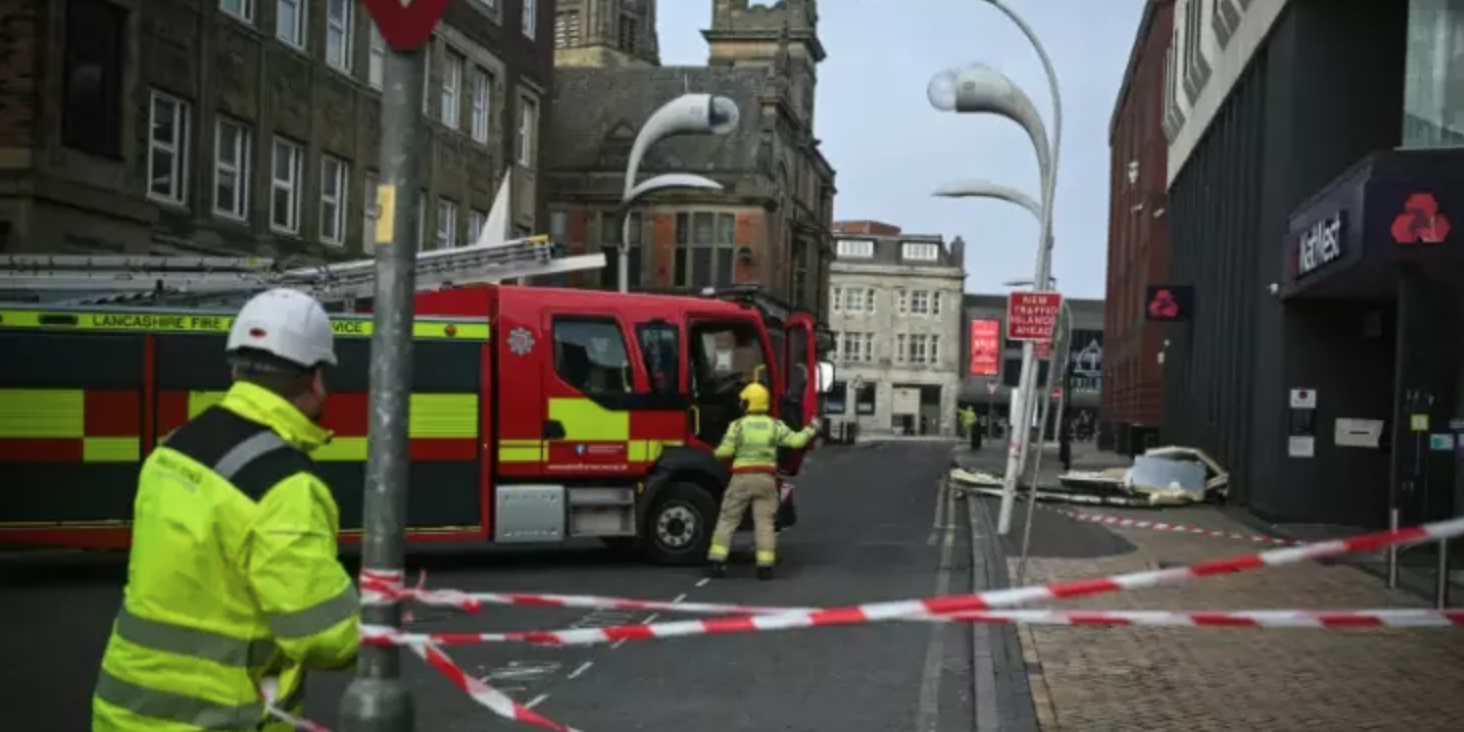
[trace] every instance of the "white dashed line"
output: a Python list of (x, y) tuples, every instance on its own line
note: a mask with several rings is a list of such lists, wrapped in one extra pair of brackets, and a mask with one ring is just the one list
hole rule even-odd
[(593, 661), (586, 661), (570, 673), (567, 677), (568, 679), (572, 680), (577, 678), (589, 670), (593, 665)]
[(549, 694), (540, 694), (525, 704), (526, 707), (531, 709), (542, 703), (549, 698)]
[(687, 597), (689, 593), (682, 593), (672, 600), (672, 604), (683, 602)]
[(700, 588), (706, 586), (710, 582), (710, 578), (703, 578), (697, 582), (695, 586), (696, 588)]

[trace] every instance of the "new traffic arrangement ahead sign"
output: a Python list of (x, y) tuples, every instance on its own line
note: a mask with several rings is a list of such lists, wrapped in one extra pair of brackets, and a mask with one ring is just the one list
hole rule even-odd
[(1007, 338), (1011, 340), (1024, 341), (1051, 341), (1054, 334), (1056, 321), (1062, 304), (1062, 294), (1054, 292), (1015, 291), (1009, 294), (1006, 320)]
[(410, 51), (421, 47), (431, 38), (431, 34), (451, 0), (363, 0), (386, 44), (396, 51)]

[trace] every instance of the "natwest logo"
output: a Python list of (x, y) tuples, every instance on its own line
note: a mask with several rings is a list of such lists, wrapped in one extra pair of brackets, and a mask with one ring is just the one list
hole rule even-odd
[(1451, 228), (1450, 220), (1439, 211), (1439, 205), (1434, 195), (1429, 193), (1417, 193), (1409, 196), (1402, 211), (1392, 223), (1391, 230), (1394, 241), (1399, 244), (1431, 243), (1441, 243), (1447, 238)]
[(1300, 234), (1297, 247), (1297, 260), (1296, 277), (1302, 277), (1330, 264), (1342, 256), (1342, 216), (1339, 212), (1330, 218), (1322, 219)]

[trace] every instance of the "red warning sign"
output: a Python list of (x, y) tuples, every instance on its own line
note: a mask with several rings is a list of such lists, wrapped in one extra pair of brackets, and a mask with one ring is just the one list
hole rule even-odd
[(420, 48), (429, 40), (445, 9), (452, 0), (363, 0), (386, 44), (395, 51), (408, 51)]
[(1054, 334), (1056, 321), (1062, 305), (1062, 294), (1055, 292), (1043, 292), (1020, 291), (1010, 293), (1008, 299), (1006, 325), (1008, 339), (1022, 341), (1051, 341)]

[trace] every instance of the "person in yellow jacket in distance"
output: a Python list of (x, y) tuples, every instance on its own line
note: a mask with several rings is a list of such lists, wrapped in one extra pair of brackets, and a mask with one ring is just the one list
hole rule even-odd
[(291, 727), (266, 718), (261, 689), (277, 689), (276, 707), (298, 713), (302, 702), (306, 669), (346, 669), (354, 663), (359, 643), (359, 599), (350, 577), (338, 561), (339, 509), (308, 455), (332, 437), (318, 422), (326, 402), (325, 368), (337, 365), (330, 320), (319, 302), (300, 292), (282, 289), (259, 294), (244, 306), (233, 323), (225, 348), (234, 383), (223, 399), (168, 436), (145, 460), (139, 475), (125, 595), (102, 660), (92, 706), (92, 732), (274, 732)]
[(760, 580), (771, 580), (776, 558), (776, 535), (775, 522), (780, 502), (777, 485), (777, 452), (779, 448), (804, 449), (818, 433), (818, 419), (813, 420), (804, 430), (794, 431), (783, 422), (768, 415), (770, 398), (768, 391), (762, 384), (752, 383), (741, 390), (740, 397), (744, 415), (730, 425), (715, 453), (719, 459), (732, 460), (732, 476), (724, 496), (709, 550), (707, 576), (723, 577), (733, 535), (750, 505), (754, 519), (757, 573)]

